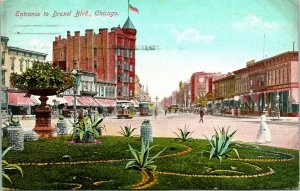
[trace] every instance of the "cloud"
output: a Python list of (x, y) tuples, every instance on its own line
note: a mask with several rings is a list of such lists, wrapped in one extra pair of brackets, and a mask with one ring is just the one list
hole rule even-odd
[(248, 15), (248, 16), (241, 20), (242, 21), (238, 21), (234, 23), (233, 22), (233, 27), (238, 30), (245, 29), (262, 29), (275, 30), (279, 28), (280, 26), (281, 25), (277, 22), (273, 21), (271, 22), (262, 20), (262, 19), (254, 15)]
[(37, 39), (32, 39), (29, 43), (29, 45), (31, 48), (39, 50), (40, 49), (44, 49), (42, 50), (48, 49), (52, 49), (52, 44), (46, 41), (44, 41)]
[(176, 38), (176, 41), (179, 42), (189, 41), (190, 42), (206, 42), (206, 43), (210, 42), (215, 38), (211, 35), (207, 35), (199, 34), (201, 33), (197, 30), (193, 28), (188, 28), (181, 32), (180, 32), (176, 30), (173, 32)]

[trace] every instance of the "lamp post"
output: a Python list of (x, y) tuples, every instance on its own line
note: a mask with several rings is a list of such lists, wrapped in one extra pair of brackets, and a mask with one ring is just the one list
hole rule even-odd
[(254, 102), (252, 95), (253, 97), (253, 91), (254, 90), (250, 89), (249, 96), (251, 100), (251, 106), (250, 104), (251, 108), (252, 111), (253, 108), (253, 100)]
[(280, 108), (279, 103), (280, 97), (278, 93), (278, 91), (275, 99), (276, 103), (276, 107), (278, 119), (280, 118)]
[(80, 80), (79, 76), (78, 71), (77, 69), (73, 69), (71, 73), (75, 76), (76, 79), (73, 86), (73, 94), (74, 98), (73, 102), (74, 102), (73, 106), (74, 112), (74, 123), (76, 123), (76, 117), (77, 119), (76, 113), (77, 115), (76, 101), (76, 97)]
[(156, 109), (158, 105), (157, 106), (157, 102), (159, 98), (157, 96), (155, 97), (156, 103)]

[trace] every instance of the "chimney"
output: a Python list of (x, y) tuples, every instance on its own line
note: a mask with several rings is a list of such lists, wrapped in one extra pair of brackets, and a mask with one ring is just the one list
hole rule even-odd
[(80, 31), (75, 31), (75, 36), (78, 37), (80, 36)]
[(61, 35), (59, 35), (59, 40), (61, 40)]
[(67, 37), (71, 36), (70, 35), (70, 31), (67, 31)]

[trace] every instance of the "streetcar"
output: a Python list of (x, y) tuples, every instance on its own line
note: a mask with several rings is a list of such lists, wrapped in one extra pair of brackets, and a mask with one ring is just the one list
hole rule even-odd
[(117, 118), (121, 119), (122, 118), (133, 118), (134, 116), (134, 106), (130, 101), (126, 100), (117, 100)]
[(148, 116), (149, 114), (149, 102), (139, 102), (139, 106), (140, 116)]

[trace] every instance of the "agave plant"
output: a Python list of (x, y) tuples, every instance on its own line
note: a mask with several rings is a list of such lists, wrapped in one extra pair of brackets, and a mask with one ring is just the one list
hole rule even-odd
[[(73, 132), (72, 136), (74, 141), (77, 142), (93, 142), (96, 140), (94, 139), (100, 136), (98, 135), (102, 135), (102, 131), (101, 131), (103, 127), (100, 126), (100, 125), (104, 118), (99, 119), (95, 116), (94, 115), (94, 119), (90, 116), (85, 116), (83, 119), (83, 121), (79, 121), (73, 124)], [(88, 121), (90, 118), (90, 124)]]
[(216, 157), (220, 160), (220, 164), (222, 161), (222, 159), (229, 155), (227, 154), (233, 150), (235, 152), (239, 159), (239, 156), (238, 151), (234, 148), (230, 148), (232, 141), (233, 136), (236, 132), (235, 130), (233, 133), (229, 134), (229, 126), (225, 132), (225, 130), (223, 126), (221, 130), (219, 127), (219, 133), (215, 128), (215, 133), (210, 140), (205, 136), (208, 141), (209, 141), (211, 148), (210, 152), (208, 151), (202, 151), (202, 155), (204, 152), (209, 153), (209, 159)]
[(106, 131), (105, 126), (104, 124), (102, 127), (101, 123), (104, 119), (104, 117), (99, 119), (99, 116), (98, 115), (94, 115), (94, 116), (89, 115), (90, 120), (91, 124), (91, 127), (97, 130), (100, 136), (102, 136), (102, 129), (105, 129)]
[(179, 137), (174, 140), (180, 139), (182, 141), (187, 141), (192, 139), (191, 135), (193, 132), (188, 131), (188, 127), (190, 126), (186, 126), (186, 123), (184, 129), (178, 129), (180, 132), (180, 134), (178, 134), (174, 132), (174, 133)]
[(134, 128), (132, 129), (131, 125), (129, 126), (124, 126), (124, 127), (123, 129), (120, 125), (122, 131), (120, 132), (119, 133), (123, 135), (125, 137), (132, 137), (132, 135), (134, 131), (136, 128)]
[(12, 150), (12, 147), (8, 147), (2, 154), (2, 176), (8, 180), (12, 183), (12, 182), (10, 178), (5, 172), (7, 170), (15, 170), (13, 169), (19, 170), (23, 178), (23, 172), (21, 167), (17, 165), (13, 164), (9, 164), (6, 160), (3, 160), (4, 156), (8, 153), (11, 148)]
[(153, 164), (155, 159), (157, 159), (162, 152), (166, 149), (166, 147), (154, 156), (150, 158), (149, 159), (149, 154), (151, 149), (155, 147), (153, 146), (149, 148), (149, 142), (142, 139), (141, 146), (141, 151), (136, 151), (138, 150), (134, 149), (129, 145), (129, 149), (134, 158), (129, 161), (126, 166), (125, 169), (133, 168), (141, 170), (142, 169), (149, 169), (155, 171), (157, 167), (157, 166)]

